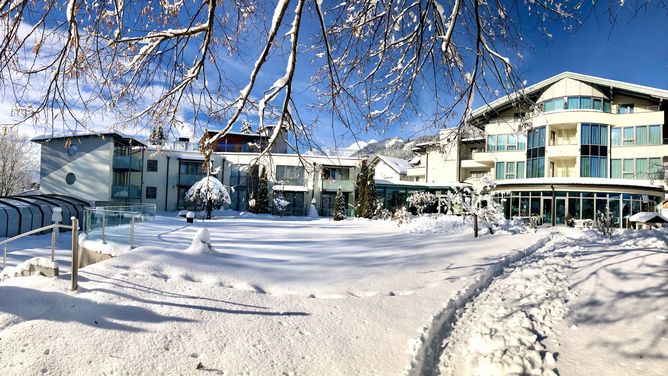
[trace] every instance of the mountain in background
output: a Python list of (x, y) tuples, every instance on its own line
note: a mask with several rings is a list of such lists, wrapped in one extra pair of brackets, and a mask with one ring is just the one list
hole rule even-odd
[(413, 139), (403, 140), (402, 138), (396, 137), (391, 138), (378, 141), (370, 141), (356, 152), (350, 155), (354, 157), (366, 157), (371, 158), (377, 155), (381, 155), (408, 160), (413, 158), (414, 154), (411, 150), (418, 144), (438, 140), (438, 135), (429, 135), (427, 136), (423, 136)]

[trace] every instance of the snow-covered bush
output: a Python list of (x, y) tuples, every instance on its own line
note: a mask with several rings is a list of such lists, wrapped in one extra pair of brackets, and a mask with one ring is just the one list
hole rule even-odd
[(207, 212), (206, 218), (210, 219), (212, 210), (221, 208), (225, 205), (229, 205), (231, 202), (229, 193), (223, 184), (216, 178), (212, 176), (208, 176), (195, 183), (185, 194), (185, 200), (190, 203), (193, 203), (201, 207), (205, 207)]
[(396, 211), (393, 216), (392, 219), (396, 221), (398, 225), (401, 225), (405, 223), (409, 222), (412, 217), (412, 214), (408, 211), (407, 211), (405, 207), (400, 208), (402, 209)]
[(285, 199), (283, 195), (279, 193), (273, 199), (273, 204), (274, 208), (279, 215), (283, 215), (287, 207), (290, 203), (289, 201)]
[(479, 220), (491, 228), (497, 223), (504, 220), (502, 206), (494, 200), (494, 198), (490, 191), (495, 185), (495, 181), (487, 176), (484, 176), (481, 180), (481, 185), (475, 188), (471, 187), (465, 187), (449, 193), (446, 196), (446, 203), (449, 212), (461, 211), (462, 214), (471, 215), (474, 219), (474, 236), (478, 237)]
[(604, 212), (598, 212), (594, 221), (594, 228), (602, 235), (607, 238), (611, 238), (617, 226), (611, 213), (607, 210)]
[(424, 214), (424, 212), (433, 207), (437, 204), (437, 197), (433, 193), (425, 192), (414, 192), (406, 199), (409, 206), (416, 209), (418, 215)]

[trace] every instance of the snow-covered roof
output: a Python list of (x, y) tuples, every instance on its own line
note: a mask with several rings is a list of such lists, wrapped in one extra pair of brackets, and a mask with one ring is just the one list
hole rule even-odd
[[(588, 83), (608, 87), (615, 88), (634, 93), (638, 93), (659, 99), (668, 99), (668, 90), (661, 89), (603, 78), (566, 71), (527, 87), (523, 90), (523, 94), (531, 94), (549, 86), (565, 78), (569, 78)], [(496, 109), (510, 102), (518, 96), (518, 92), (504, 96), (485, 105), (478, 108), (471, 113), (471, 118), (475, 118), (490, 110)]]
[(274, 184), (271, 190), (278, 191), (300, 192), (306, 192), (309, 190), (307, 187), (299, 185), (292, 185)]
[(391, 168), (401, 175), (406, 175), (409, 165), (409, 161), (403, 159), (386, 156), (378, 155), (375, 157), (379, 160), (381, 160)]
[(194, 154), (196, 153), (191, 154), (181, 153), (183, 154), (179, 154), (175, 157), (178, 159), (185, 160), (190, 160), (203, 161), (205, 160), (204, 156), (200, 153)]
[(629, 221), (633, 222), (650, 223), (668, 223), (668, 218), (659, 213), (655, 212), (639, 212), (629, 217)]
[(663, 186), (656, 184), (651, 184), (639, 181), (624, 179), (592, 178), (574, 178), (552, 177), (547, 177), (545, 178), (531, 178), (519, 179), (497, 180), (496, 182), (496, 186), (516, 185), (589, 185), (598, 185), (628, 187), (646, 188), (655, 189), (663, 189)]
[(418, 155), (416, 155), (408, 162), (410, 166), (416, 166), (420, 164), (421, 162), (421, 157)]
[(143, 142), (129, 135), (116, 131), (112, 131), (108, 132), (55, 132), (33, 137), (31, 140), (33, 142), (42, 142), (49, 141), (55, 139), (72, 138), (76, 138), (96, 136), (109, 136), (119, 138), (128, 139), (133, 141), (139, 144), (146, 146)]

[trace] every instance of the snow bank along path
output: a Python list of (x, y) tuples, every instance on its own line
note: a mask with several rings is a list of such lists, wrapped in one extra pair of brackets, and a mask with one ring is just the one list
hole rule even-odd
[(442, 352), (438, 373), (444, 375), (493, 375), (516, 374), (547, 375), (668, 375), (668, 326), (666, 321), (668, 262), (667, 236), (661, 231), (626, 231), (613, 240), (601, 239), (595, 232), (577, 233), (556, 237), (532, 255), (515, 263), (478, 296), (462, 309), (451, 333), (441, 344)]
[[(81, 270), (79, 291), (68, 293), (68, 274), (56, 279), (36, 277), (14, 278), (0, 283), (0, 374), (194, 374), (199, 363), (212, 374), (293, 374), (300, 375), (401, 374), (408, 370), (435, 315), (447, 306), (448, 300), (491, 266), (543, 238), (545, 233), (491, 235), (475, 239), (469, 234), (407, 234), (383, 221), (333, 221), (277, 220), (236, 216), (188, 226), (180, 219), (161, 217), (144, 229), (137, 242), (144, 247)], [(195, 233), (202, 228), (209, 229), (211, 248), (191, 247)]]

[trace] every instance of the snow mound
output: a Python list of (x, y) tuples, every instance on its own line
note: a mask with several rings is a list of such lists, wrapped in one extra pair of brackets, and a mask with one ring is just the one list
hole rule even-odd
[(193, 238), (191, 245), (185, 251), (186, 253), (195, 254), (215, 254), (216, 252), (213, 248), (211, 244), (211, 239), (209, 230), (205, 228), (200, 228), (196, 233)]
[(54, 269), (58, 269), (58, 265), (54, 262), (49, 259), (41, 257), (36, 257), (25, 261), (17, 266), (5, 268), (0, 274), (0, 281), (3, 281), (7, 279), (17, 277), (31, 275), (36, 275), (35, 273), (37, 268)]
[(457, 233), (461, 233), (472, 229), (471, 224), (467, 221), (465, 217), (460, 216), (436, 214), (429, 214), (415, 217), (400, 226), (401, 230), (405, 233), (449, 233), (453, 234)]

